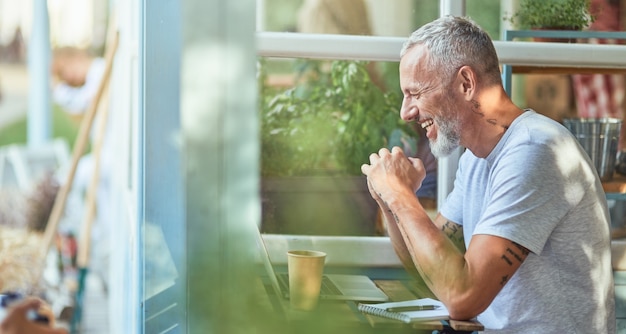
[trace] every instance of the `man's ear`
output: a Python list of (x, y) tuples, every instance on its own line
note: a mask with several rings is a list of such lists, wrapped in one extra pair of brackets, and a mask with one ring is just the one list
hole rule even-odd
[(457, 73), (457, 78), (459, 81), (459, 85), (461, 92), (465, 97), (465, 99), (469, 101), (472, 100), (476, 90), (476, 75), (472, 68), (468, 66), (462, 66)]

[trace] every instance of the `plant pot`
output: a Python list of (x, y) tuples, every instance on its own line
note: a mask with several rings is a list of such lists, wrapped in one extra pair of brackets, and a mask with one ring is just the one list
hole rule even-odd
[(313, 176), (311, 177), (284, 177), (264, 178), (261, 185), (262, 197), (262, 223), (261, 230), (265, 233), (311, 235), (338, 235), (371, 236), (376, 235), (376, 226), (377, 204), (371, 197), (367, 187), (365, 176)]

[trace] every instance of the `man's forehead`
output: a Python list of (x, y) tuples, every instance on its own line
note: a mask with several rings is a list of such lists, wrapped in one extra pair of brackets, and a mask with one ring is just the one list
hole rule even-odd
[(405, 81), (405, 83), (411, 82), (411, 86), (426, 86), (427, 82), (434, 72), (433, 69), (428, 68), (428, 58), (429, 56), (426, 47), (421, 45), (417, 45), (408, 50), (406, 54), (401, 58), (400, 65), (400, 75), (401, 81)]
[(411, 68), (417, 67), (424, 68), (426, 67), (427, 61), (429, 57), (429, 53), (427, 47), (423, 45), (419, 44), (414, 46), (407, 50), (407, 51), (400, 60), (400, 67)]

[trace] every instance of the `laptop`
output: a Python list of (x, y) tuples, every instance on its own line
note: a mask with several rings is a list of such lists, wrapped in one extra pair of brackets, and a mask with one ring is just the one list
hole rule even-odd
[[(342, 274), (324, 274), (322, 278), (322, 285), (320, 295), (320, 300), (339, 300), (350, 301), (373, 302), (384, 302), (389, 300), (389, 297), (380, 289), (376, 285), (370, 278), (364, 275)], [(288, 299), (289, 297), (288, 273), (277, 273), (274, 269), (263, 239), (257, 228), (257, 242), (260, 250), (259, 254), (265, 270), (274, 291), (278, 295)]]

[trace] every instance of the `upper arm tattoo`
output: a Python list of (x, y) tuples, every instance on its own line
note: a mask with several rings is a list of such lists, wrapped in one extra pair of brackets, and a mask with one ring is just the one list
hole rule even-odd
[[(510, 247), (507, 247), (504, 253), (500, 258), (510, 266), (517, 265), (519, 266), (526, 258), (529, 253), (529, 250), (515, 242), (511, 242)], [(502, 277), (500, 284), (504, 286), (509, 279), (509, 274)]]
[(516, 261), (516, 264), (521, 264), (529, 253), (529, 250), (515, 242), (511, 242), (511, 246), (506, 248), (505, 252), (502, 256), (502, 259), (510, 265), (513, 265), (513, 261)]

